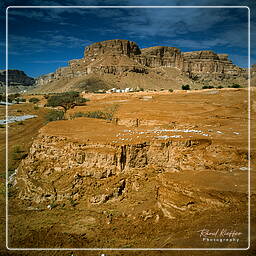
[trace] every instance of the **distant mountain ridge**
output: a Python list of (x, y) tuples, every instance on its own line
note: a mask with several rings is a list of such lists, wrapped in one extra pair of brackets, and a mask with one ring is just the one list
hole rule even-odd
[[(24, 71), (14, 69), (10, 69), (9, 71), (8, 69), (8, 85), (11, 86), (20, 86), (18, 85), (25, 86), (30, 86), (34, 85), (35, 81), (35, 79), (26, 75)], [(6, 83), (6, 70), (0, 70), (0, 82), (1, 86), (5, 85)]]

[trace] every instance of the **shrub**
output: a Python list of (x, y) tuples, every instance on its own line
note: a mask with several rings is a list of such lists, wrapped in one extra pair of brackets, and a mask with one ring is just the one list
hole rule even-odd
[(26, 102), (26, 99), (22, 98), (16, 98), (15, 100), (18, 102)]
[(64, 112), (59, 110), (51, 110), (51, 111), (47, 113), (45, 117), (48, 122), (62, 120), (64, 119)]
[(206, 85), (201, 88), (203, 89), (213, 89), (214, 87), (215, 86), (207, 85), (209, 86)]
[(216, 87), (219, 89), (225, 88), (224, 87), (220, 85), (221, 86)]
[(34, 106), (34, 110), (38, 110), (40, 108), (38, 106)]
[(34, 97), (32, 98), (31, 99), (30, 97), (29, 102), (34, 104), (39, 102), (40, 100), (38, 98)]
[(94, 118), (99, 119), (112, 120), (116, 111), (118, 107), (118, 105), (113, 105), (113, 106), (103, 109), (105, 110), (100, 110), (84, 112), (79, 112), (74, 114), (73, 117), (74, 118), (79, 117), (83, 117)]
[(86, 113), (80, 112), (75, 113), (72, 117), (72, 118), (85, 117), (86, 117)]
[(173, 92), (173, 89), (169, 89), (169, 92)]
[(230, 86), (227, 87), (231, 88), (241, 88), (241, 85), (237, 84), (233, 83), (235, 84), (233, 84)]
[(87, 117), (92, 118), (103, 119), (107, 119), (111, 120), (112, 119), (112, 115), (109, 113), (99, 110), (95, 111), (89, 111), (84, 113), (84, 116)]
[(190, 90), (190, 85), (188, 84), (184, 85), (183, 84), (181, 88), (183, 89), (181, 90)]

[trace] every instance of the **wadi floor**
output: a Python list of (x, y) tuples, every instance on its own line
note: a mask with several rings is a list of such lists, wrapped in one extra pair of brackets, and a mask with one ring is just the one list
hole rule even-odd
[[(13, 248), (23, 248), (23, 251), (6, 249), (5, 214), (5, 191), (4, 187), (5, 177), (5, 129), (0, 127), (1, 155), (1, 190), (0, 201), (2, 205), (0, 215), (1, 220), (0, 255), (102, 255), (170, 255), (254, 255), (256, 251), (255, 184), (255, 159), (256, 155), (255, 140), (255, 129), (256, 109), (255, 90), (251, 90), (251, 128), (248, 129), (248, 89), (223, 89), (219, 90), (175, 91), (129, 93), (125, 94), (87, 94), (83, 96), (90, 99), (86, 106), (80, 106), (70, 110), (66, 115), (70, 120), (57, 121), (46, 124), (44, 116), (48, 110), (44, 107), (34, 108), (33, 103), (9, 106), (9, 115), (37, 114), (36, 118), (9, 125), (8, 149), (10, 174), (22, 160), (15, 156), (15, 147), (21, 146), (25, 158), (34, 138), (39, 133), (54, 136), (61, 136), (76, 142), (94, 142), (113, 145), (134, 144), (146, 142), (172, 140), (177, 141), (190, 140), (210, 141), (221, 147), (229, 147), (239, 153), (239, 158), (233, 158), (236, 163), (242, 162), (237, 169), (224, 169), (220, 171), (193, 168), (182, 171), (158, 172), (149, 168), (144, 169), (139, 172), (123, 173), (121, 177), (113, 177), (106, 181), (86, 184), (95, 189), (117, 183), (122, 180), (130, 181), (135, 188), (129, 194), (112, 201), (86, 208), (81, 204), (55, 208), (51, 210), (33, 206), (10, 194), (8, 201), (9, 208), (8, 225), (8, 247)], [(154, 196), (159, 183), (164, 182), (166, 189), (159, 192), (165, 200), (173, 196), (177, 202), (184, 200), (179, 192), (184, 193), (192, 192), (199, 197), (189, 204), (193, 204), (191, 208), (181, 213), (174, 212), (175, 218), (168, 218), (157, 205), (157, 200)], [(212, 231), (223, 230), (240, 232), (239, 242), (204, 242), (198, 231), (205, 229)], [(114, 112), (114, 119), (110, 121), (82, 117), (72, 118), (75, 113), (98, 110)], [(247, 250), (248, 244), (248, 184), (249, 179), (248, 166), (248, 133), (250, 129), (251, 135), (250, 173), (251, 183), (250, 249)], [(30, 251), (24, 248), (121, 248), (130, 250), (104, 250)], [(180, 248), (223, 248), (228, 250), (207, 250), (203, 251), (165, 250), (159, 248), (171, 249)], [(207, 199), (212, 206), (216, 201), (216, 206), (208, 208), (198, 202)], [(134, 251), (133, 248), (152, 248), (152, 251)], [(230, 157), (225, 154), (219, 158), (223, 163)], [(5, 107), (0, 107), (0, 116), (4, 116)], [(169, 190), (174, 186), (175, 190), (171, 195)], [(232, 251), (233, 247), (241, 250)], [(43, 105), (45, 100), (41, 97)]]

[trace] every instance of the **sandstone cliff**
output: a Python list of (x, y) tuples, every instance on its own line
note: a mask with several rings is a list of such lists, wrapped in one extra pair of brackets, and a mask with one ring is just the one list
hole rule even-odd
[[(176, 47), (159, 46), (142, 49), (134, 42), (116, 39), (95, 43), (85, 48), (83, 59), (77, 59), (69, 61), (68, 66), (59, 69), (52, 73), (37, 78), (37, 86), (52, 84), (55, 89), (59, 86), (58, 81), (65, 80), (65, 83), (72, 83), (72, 79), (77, 78), (82, 78), (86, 79), (88, 75), (92, 75), (103, 78), (106, 77), (107, 83), (110, 87), (116, 86), (123, 88), (127, 86), (127, 82), (122, 80), (125, 76), (133, 80), (138, 87), (141, 82), (136, 83), (141, 74), (146, 80), (148, 76), (156, 85), (154, 86), (160, 89), (157, 81), (164, 80), (165, 88), (171, 88), (176, 86), (176, 83), (180, 85), (186, 83), (188, 78), (190, 84), (196, 81), (212, 80), (222, 82), (223, 80), (234, 79), (242, 77), (244, 84), (246, 80), (245, 70), (235, 65), (228, 59), (228, 55), (224, 54), (219, 54), (209, 51), (182, 52)], [(147, 87), (147, 82), (143, 82), (141, 87), (150, 88), (150, 86)], [(179, 79), (171, 74), (179, 72)]]

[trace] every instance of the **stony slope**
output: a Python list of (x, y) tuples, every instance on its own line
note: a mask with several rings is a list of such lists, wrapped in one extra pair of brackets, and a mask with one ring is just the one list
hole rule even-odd
[[(236, 82), (246, 86), (247, 82), (245, 69), (240, 68), (232, 63), (226, 54), (217, 54), (211, 51), (181, 52), (179, 48), (173, 47), (159, 46), (142, 49), (135, 43), (127, 40), (121, 40), (117, 39), (95, 43), (85, 48), (84, 54), (84, 58), (69, 61), (68, 66), (60, 68), (53, 73), (37, 78), (38, 92), (61, 91), (69, 90), (70, 88), (82, 91), (88, 89), (88, 87), (84, 87), (77, 83), (78, 79), (83, 84), (87, 84), (89, 78), (105, 82), (105, 88), (118, 87), (122, 88), (129, 87), (135, 88), (137, 87), (144, 88), (159, 89), (163, 88), (167, 89), (171, 88), (175, 89), (186, 83), (190, 84), (194, 88), (201, 88), (202, 84), (220, 85), (225, 86)], [(95, 90), (95, 88), (89, 88), (89, 92)]]

